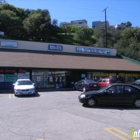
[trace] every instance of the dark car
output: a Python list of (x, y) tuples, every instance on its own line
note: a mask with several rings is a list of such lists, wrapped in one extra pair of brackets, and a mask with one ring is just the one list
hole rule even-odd
[(120, 83), (117, 83), (110, 85), (97, 91), (91, 91), (83, 93), (79, 95), (79, 101), (82, 103), (91, 107), (93, 107), (99, 104), (104, 104), (121, 105), (134, 105), (136, 107), (140, 108), (140, 88), (137, 87), (130, 84)]
[(100, 87), (97, 82), (93, 81), (95, 80), (91, 80), (85, 79), (87, 80), (81, 80), (77, 82), (73, 85), (73, 89), (76, 90), (82, 90), (84, 92), (90, 90), (95, 90), (96, 88), (96, 90), (100, 89)]
[(132, 83), (134, 85), (140, 87), (140, 79), (138, 79)]

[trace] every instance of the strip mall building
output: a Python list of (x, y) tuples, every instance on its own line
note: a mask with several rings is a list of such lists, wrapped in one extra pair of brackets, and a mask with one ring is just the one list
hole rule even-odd
[(26, 41), (6, 40), (0, 39), (0, 89), (13, 88), (13, 83), (19, 78), (29, 78), (35, 83), (37, 88), (55, 88), (72, 87), (73, 82), (75, 82), (81, 79), (88, 78), (92, 79), (97, 80), (102, 77), (113, 77), (118, 79), (116, 80), (122, 80), (125, 82), (131, 82), (140, 77), (140, 66), (139, 62), (135, 61), (132, 62), (132, 60), (128, 58), (117, 55), (117, 49), (100, 48), (94, 47), (80, 46), (60, 44), (51, 43), (35, 42)]

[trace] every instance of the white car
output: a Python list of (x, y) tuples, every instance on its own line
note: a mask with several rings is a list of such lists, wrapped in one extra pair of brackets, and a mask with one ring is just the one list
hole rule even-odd
[(14, 85), (14, 94), (17, 95), (35, 95), (36, 91), (35, 90), (35, 84), (29, 79), (19, 79), (15, 82), (17, 83), (12, 84)]

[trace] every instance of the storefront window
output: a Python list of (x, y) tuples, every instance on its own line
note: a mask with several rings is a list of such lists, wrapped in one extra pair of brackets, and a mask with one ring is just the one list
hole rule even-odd
[(32, 73), (32, 80), (35, 84), (37, 89), (38, 88), (43, 88), (44, 86), (44, 71), (42, 70), (33, 70)]

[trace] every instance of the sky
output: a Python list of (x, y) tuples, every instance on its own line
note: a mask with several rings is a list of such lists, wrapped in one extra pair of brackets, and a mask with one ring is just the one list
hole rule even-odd
[(122, 23), (122, 22), (126, 23), (127, 21), (131, 22), (133, 27), (140, 27), (140, 15), (139, 17), (140, 11), (140, 0), (6, 0), (6, 2), (19, 8), (35, 10), (38, 9), (46, 9), (50, 12), (51, 20), (56, 19), (58, 20), (58, 25), (62, 22), (70, 22), (73, 20), (83, 20), (83, 19), (87, 20), (89, 28), (90, 27), (92, 27), (92, 22), (97, 21), (105, 21), (105, 13), (104, 9), (107, 8), (106, 11), (106, 19), (109, 23), (111, 25), (117, 25)]

